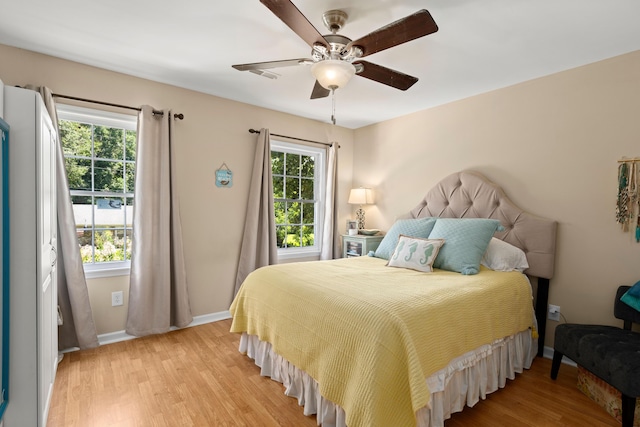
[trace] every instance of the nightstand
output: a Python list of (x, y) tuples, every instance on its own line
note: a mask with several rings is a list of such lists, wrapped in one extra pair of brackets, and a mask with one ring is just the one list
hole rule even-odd
[(352, 257), (356, 257), (366, 255), (371, 251), (375, 251), (385, 235), (379, 235), (370, 236), (362, 235), (342, 235), (343, 249), (343, 258)]

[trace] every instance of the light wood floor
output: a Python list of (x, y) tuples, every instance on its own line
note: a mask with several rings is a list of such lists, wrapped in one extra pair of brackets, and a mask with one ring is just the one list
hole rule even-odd
[[(259, 375), (259, 368), (247, 357), (238, 353), (239, 336), (229, 333), (230, 321), (222, 321), (149, 337), (103, 346), (97, 349), (67, 353), (59, 366), (48, 421), (48, 427), (137, 426), (161, 427), (204, 426), (282, 426), (293, 427), (316, 426), (316, 417), (305, 417), (296, 399), (285, 396), (281, 384)], [(620, 426), (617, 422), (576, 388), (577, 369), (565, 365), (561, 368), (558, 380), (554, 382), (549, 378), (550, 360), (537, 358), (531, 369), (508, 382), (506, 388), (492, 394), (472, 408), (467, 408), (446, 421), (445, 427), (550, 426), (574, 426), (579, 427)]]

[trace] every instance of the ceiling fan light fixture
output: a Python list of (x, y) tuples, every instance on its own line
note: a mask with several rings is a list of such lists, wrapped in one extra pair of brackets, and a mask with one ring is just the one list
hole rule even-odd
[(326, 89), (331, 90), (338, 89), (345, 86), (356, 73), (355, 67), (350, 63), (345, 61), (332, 59), (328, 59), (316, 63), (312, 65), (311, 70), (312, 73), (320, 85)]

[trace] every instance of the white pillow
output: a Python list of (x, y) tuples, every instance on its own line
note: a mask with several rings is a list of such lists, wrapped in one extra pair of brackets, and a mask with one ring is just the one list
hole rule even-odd
[(400, 235), (397, 245), (386, 266), (407, 268), (423, 272), (433, 272), (432, 265), (437, 256), (440, 249), (445, 242), (444, 239), (425, 239)]
[(493, 237), (490, 242), (484, 255), (481, 261), (481, 264), (493, 270), (500, 271), (517, 271), (521, 272), (529, 267), (525, 253), (520, 249), (512, 245), (497, 238)]

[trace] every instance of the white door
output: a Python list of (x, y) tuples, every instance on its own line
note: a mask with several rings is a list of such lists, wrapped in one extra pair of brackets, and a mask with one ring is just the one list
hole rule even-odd
[(38, 321), (39, 387), (39, 426), (45, 426), (47, 418), (56, 371), (58, 354), (57, 337), (58, 328), (57, 321), (57, 241), (56, 166), (56, 149), (57, 139), (55, 130), (42, 102), (38, 102), (41, 111), (36, 126), (40, 126), (40, 132), (35, 132), (40, 138), (37, 144), (38, 165), (37, 169), (38, 203), (38, 261), (40, 266), (38, 281), (38, 309), (39, 317)]

